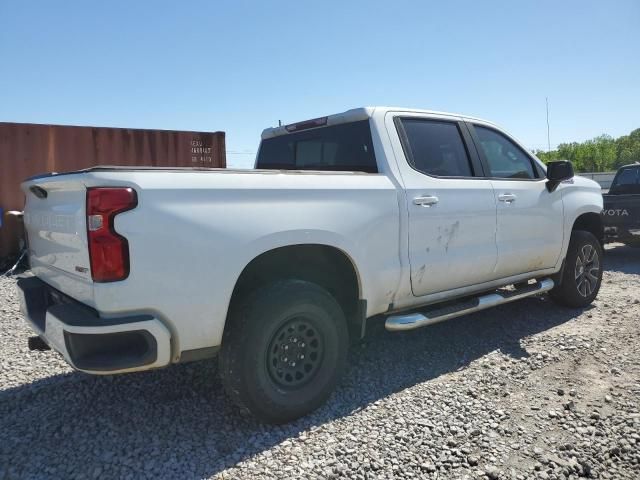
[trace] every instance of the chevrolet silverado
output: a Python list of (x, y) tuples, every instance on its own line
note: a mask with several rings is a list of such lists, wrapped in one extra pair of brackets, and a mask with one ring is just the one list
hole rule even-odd
[(508, 134), (490, 122), (467, 116), (412, 109), (378, 107), (353, 109), (343, 113), (264, 130), (253, 170), (168, 168), (96, 167), (74, 172), (36, 176), (22, 183), (26, 201), (24, 217), (31, 271), (18, 281), (23, 312), (41, 343), (58, 351), (76, 369), (97, 375), (131, 372), (217, 356), (224, 387), (233, 400), (265, 422), (286, 422), (314, 410), (330, 396), (345, 366), (349, 340), (361, 338), (370, 317), (384, 317), (387, 331), (409, 330), (545, 292), (560, 305), (583, 308), (595, 299), (602, 279), (602, 197), (597, 183), (574, 175), (570, 162), (544, 164)]

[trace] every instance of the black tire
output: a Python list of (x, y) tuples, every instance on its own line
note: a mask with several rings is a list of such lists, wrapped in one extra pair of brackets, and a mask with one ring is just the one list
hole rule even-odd
[(549, 294), (556, 303), (570, 307), (584, 307), (592, 303), (596, 297), (601, 286), (603, 253), (602, 246), (595, 236), (589, 232), (577, 230), (572, 233), (569, 245), (562, 277), (559, 284), (554, 287)]
[(339, 304), (326, 290), (315, 284), (299, 280), (285, 280), (266, 286), (242, 299), (232, 306), (223, 337), (222, 346), (219, 358), (220, 370), (225, 390), (235, 403), (262, 421), (275, 424), (287, 422), (308, 414), (323, 404), (335, 388), (346, 363), (349, 339), (345, 316)]

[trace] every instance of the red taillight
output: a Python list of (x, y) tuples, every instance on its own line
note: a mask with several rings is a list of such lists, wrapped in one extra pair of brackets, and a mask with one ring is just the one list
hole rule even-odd
[(122, 187), (97, 187), (87, 189), (87, 231), (92, 278), (96, 282), (111, 282), (125, 279), (129, 274), (129, 250), (127, 240), (116, 232), (114, 228), (114, 219), (117, 214), (133, 209), (137, 204), (137, 196), (134, 189)]

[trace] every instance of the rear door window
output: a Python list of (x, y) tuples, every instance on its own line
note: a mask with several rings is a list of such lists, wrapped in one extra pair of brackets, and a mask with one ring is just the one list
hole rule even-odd
[(369, 120), (348, 123), (324, 127), (288, 134), (266, 139), (262, 141), (256, 164), (256, 169), (346, 171), (357, 171), (371, 173), (378, 173), (371, 136)]
[(408, 118), (402, 118), (401, 122), (404, 138), (405, 153), (409, 162), (414, 169), (431, 176), (456, 177), (472, 177), (473, 173), (468, 153), (466, 149), (457, 123), (453, 122)]

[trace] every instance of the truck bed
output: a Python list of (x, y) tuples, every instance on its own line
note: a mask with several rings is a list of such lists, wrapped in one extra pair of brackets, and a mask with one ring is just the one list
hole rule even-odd
[[(186, 168), (143, 168), (102, 166), (69, 173), (34, 177), (21, 184), (26, 197), (25, 222), (33, 273), (52, 287), (99, 312), (105, 319), (133, 313), (158, 315), (170, 328), (180, 329), (178, 349), (183, 350), (202, 348), (220, 343), (227, 306), (235, 281), (249, 261), (261, 253), (284, 245), (323, 242), (351, 252), (364, 273), (363, 290), (373, 300), (366, 305), (371, 315), (386, 310), (394, 292), (387, 286), (397, 284), (400, 272), (398, 262), (400, 220), (397, 188), (386, 175), (342, 172), (242, 170)], [(114, 230), (128, 241), (130, 255), (130, 274), (125, 280), (109, 283), (97, 283), (92, 280), (87, 238), (86, 194), (88, 189), (98, 187), (126, 187), (136, 191), (138, 204), (135, 209), (116, 215)], [(33, 191), (46, 190), (46, 198), (40, 198)]]

